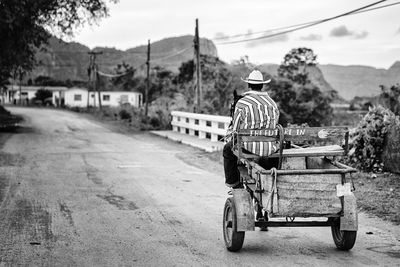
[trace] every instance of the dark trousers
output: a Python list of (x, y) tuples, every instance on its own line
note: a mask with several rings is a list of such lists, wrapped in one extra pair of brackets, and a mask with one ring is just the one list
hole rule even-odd
[(237, 157), (233, 154), (232, 149), (232, 142), (227, 142), (229, 143), (226, 143), (223, 149), (224, 168), (225, 176), (225, 184), (230, 187), (232, 187), (238, 185), (239, 183), (240, 176), (237, 163)]
[[(238, 168), (238, 161), (237, 157), (233, 154), (232, 149), (232, 141), (225, 144), (223, 151), (224, 166), (225, 178), (225, 184), (230, 187), (233, 187), (239, 184), (240, 180), (240, 174)], [(274, 167), (276, 168), (278, 167), (279, 159), (277, 158), (270, 158), (262, 156), (255, 160), (260, 166), (267, 170), (268, 170)], [(245, 150), (243, 148), (243, 153), (250, 153)]]

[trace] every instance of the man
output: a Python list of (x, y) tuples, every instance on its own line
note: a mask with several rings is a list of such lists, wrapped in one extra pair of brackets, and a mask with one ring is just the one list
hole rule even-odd
[[(232, 127), (228, 129), (228, 133), (240, 129), (254, 129), (275, 128), (278, 123), (279, 117), (279, 111), (277, 105), (270, 97), (267, 92), (262, 91), (263, 85), (269, 83), (271, 79), (264, 81), (262, 73), (258, 70), (253, 70), (246, 79), (241, 79), (248, 84), (250, 91), (246, 92), (242, 98), (237, 101), (234, 113)], [(223, 151), (225, 178), (225, 183), (228, 187), (237, 188), (242, 188), (243, 186), (240, 182), (240, 176), (237, 164), (237, 158), (232, 151), (232, 141), (229, 141), (224, 147)], [(279, 142), (244, 142), (244, 149), (248, 152), (261, 156), (268, 156), (279, 149)]]

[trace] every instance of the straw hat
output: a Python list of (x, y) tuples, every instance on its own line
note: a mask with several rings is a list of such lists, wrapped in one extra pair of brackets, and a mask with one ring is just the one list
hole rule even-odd
[(246, 79), (241, 78), (242, 81), (252, 84), (266, 84), (270, 82), (272, 80), (270, 79), (264, 81), (262, 73), (258, 70), (253, 70)]

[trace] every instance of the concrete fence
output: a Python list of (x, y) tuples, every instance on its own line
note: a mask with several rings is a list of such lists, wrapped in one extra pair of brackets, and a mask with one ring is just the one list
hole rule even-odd
[(209, 138), (212, 141), (217, 141), (221, 139), (225, 134), (231, 120), (231, 118), (226, 116), (220, 116), (201, 114), (185, 112), (175, 111), (171, 111), (172, 119), (171, 123), (174, 131), (194, 136), (197, 136), (201, 139)]

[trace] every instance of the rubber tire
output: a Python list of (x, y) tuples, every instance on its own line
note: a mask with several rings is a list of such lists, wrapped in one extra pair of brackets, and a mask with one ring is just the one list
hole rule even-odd
[(334, 225), (331, 226), (331, 230), (333, 239), (335, 244), (338, 249), (346, 251), (352, 249), (355, 243), (357, 234), (357, 231), (340, 231), (340, 218), (335, 218), (334, 221)]
[[(235, 203), (234, 199), (232, 197), (227, 199), (224, 206), (223, 219), (223, 234), (226, 248), (231, 252), (235, 252), (239, 251), (242, 247), (244, 242), (245, 232), (237, 232), (237, 219)], [(230, 225), (232, 226), (228, 226), (229, 222), (231, 222)]]

